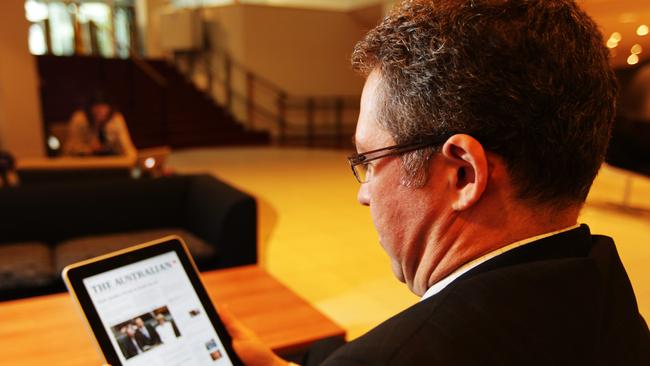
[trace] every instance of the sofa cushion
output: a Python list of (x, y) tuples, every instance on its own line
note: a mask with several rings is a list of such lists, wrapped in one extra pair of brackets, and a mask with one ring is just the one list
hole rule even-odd
[(21, 287), (33, 287), (51, 284), (58, 275), (54, 268), (51, 248), (47, 244), (39, 242), (19, 242), (17, 243), (5, 243), (0, 245), (0, 289), (9, 289)]
[(196, 262), (203, 262), (214, 257), (216, 253), (215, 247), (209, 244), (187, 231), (177, 228), (161, 228), (148, 230), (93, 236), (81, 237), (72, 239), (59, 243), (56, 247), (54, 256), (55, 266), (56, 270), (60, 273), (64, 267), (70, 264), (111, 252), (149, 241), (155, 240), (168, 235), (179, 235), (185, 242)]

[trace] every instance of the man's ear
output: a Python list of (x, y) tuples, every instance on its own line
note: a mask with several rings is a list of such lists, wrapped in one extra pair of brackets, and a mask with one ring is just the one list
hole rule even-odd
[(452, 204), (453, 209), (459, 211), (465, 210), (469, 208), (479, 201), (486, 189), (489, 178), (488, 163), (486, 153), (482, 146), (477, 140), (470, 136), (465, 134), (457, 134), (449, 138), (443, 146), (441, 152), (443, 156), (455, 171), (454, 175), (450, 177), (451, 189), (456, 191), (456, 196)]

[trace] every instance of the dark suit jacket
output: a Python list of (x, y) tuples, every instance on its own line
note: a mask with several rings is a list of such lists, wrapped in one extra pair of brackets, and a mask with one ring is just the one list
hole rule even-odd
[(135, 338), (138, 343), (143, 350), (145, 346), (153, 346), (161, 343), (160, 338), (155, 328), (147, 323), (143, 326), (145, 326), (149, 334), (148, 338), (143, 331), (138, 328), (135, 333)]
[(586, 225), (578, 228), (517, 248), (484, 263), (462, 276), (436, 295), (405, 310), (354, 341), (340, 348), (325, 361), (324, 365), (544, 365), (650, 365), (650, 333), (638, 310), (633, 290), (611, 238), (591, 235)]
[(121, 350), (125, 358), (128, 359), (138, 354), (138, 351), (135, 345), (132, 341), (130, 337), (126, 336), (124, 336), (117, 339)]

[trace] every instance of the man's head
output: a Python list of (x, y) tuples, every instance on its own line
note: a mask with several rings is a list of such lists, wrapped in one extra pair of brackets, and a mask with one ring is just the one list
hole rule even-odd
[[(371, 161), (369, 181), (360, 188), (359, 201), (369, 206), (383, 246), (393, 261), (393, 271), (415, 292), (421, 294), (436, 276), (444, 274), (500, 244), (559, 225), (573, 223), (604, 157), (614, 115), (616, 82), (608, 63), (608, 54), (596, 26), (573, 2), (566, 0), (507, 1), (503, 0), (416, 0), (403, 2), (358, 44), (353, 55), (353, 66), (367, 77), (355, 139), (360, 153), (393, 145), (435, 140), (443, 141), (428, 148)], [(471, 245), (458, 239), (464, 232), (479, 235)], [(523, 221), (531, 218), (547, 222), (537, 225)], [(526, 217), (521, 207), (540, 214)], [(516, 225), (528, 230), (514, 233)]]
[[(560, 206), (579, 204), (584, 201), (605, 154), (615, 110), (616, 81), (608, 63), (608, 54), (601, 36), (592, 20), (570, 0), (540, 0), (518, 1), (496, 0), (416, 0), (403, 2), (357, 45), (353, 57), (354, 68), (367, 75), (375, 69), (381, 74), (381, 107), (376, 118), (398, 144), (453, 133), (464, 133), (473, 136), (487, 149), (503, 158), (514, 181), (519, 198), (537, 204)], [(427, 175), (423, 173), (430, 150), (404, 155), (405, 182), (417, 186), (422, 184)]]
[(128, 324), (130, 325), (124, 326), (122, 332), (124, 333), (129, 337), (133, 338), (135, 336), (135, 332), (136, 328), (132, 324)]
[(144, 325), (144, 321), (139, 317), (135, 319), (135, 324), (138, 328), (142, 328)]
[(87, 102), (85, 106), (86, 111), (89, 116), (94, 122), (102, 125), (106, 123), (110, 118), (114, 111), (113, 104), (104, 92), (98, 90), (94, 92)]
[(103, 103), (96, 103), (92, 105), (91, 110), (93, 116), (96, 121), (106, 122), (109, 118), (110, 115), (112, 111), (112, 108), (110, 104), (101, 102)]

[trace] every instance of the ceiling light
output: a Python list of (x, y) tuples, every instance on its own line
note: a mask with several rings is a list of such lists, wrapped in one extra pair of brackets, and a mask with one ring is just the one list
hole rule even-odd
[(607, 42), (606, 45), (608, 48), (612, 49), (618, 46), (618, 42), (617, 42), (610, 38)]
[(641, 45), (639, 44), (634, 44), (631, 49), (631, 53), (635, 55), (636, 55), (640, 54), (643, 50)]
[(637, 29), (636, 34), (639, 36), (644, 36), (649, 34), (650, 30), (648, 26), (644, 24), (641, 24)]
[(156, 161), (155, 158), (151, 157), (148, 157), (144, 162), (145, 167), (149, 169), (151, 169), (156, 165)]
[(633, 54), (628, 57), (627, 62), (630, 65), (634, 65), (638, 63), (639, 62), (639, 58), (638, 55), (634, 54)]
[(622, 39), (622, 35), (618, 32), (613, 32), (609, 39), (617, 43), (621, 41)]
[(48, 145), (51, 150), (59, 150), (61, 146), (60, 140), (57, 137), (53, 136), (49, 136), (48, 141)]

